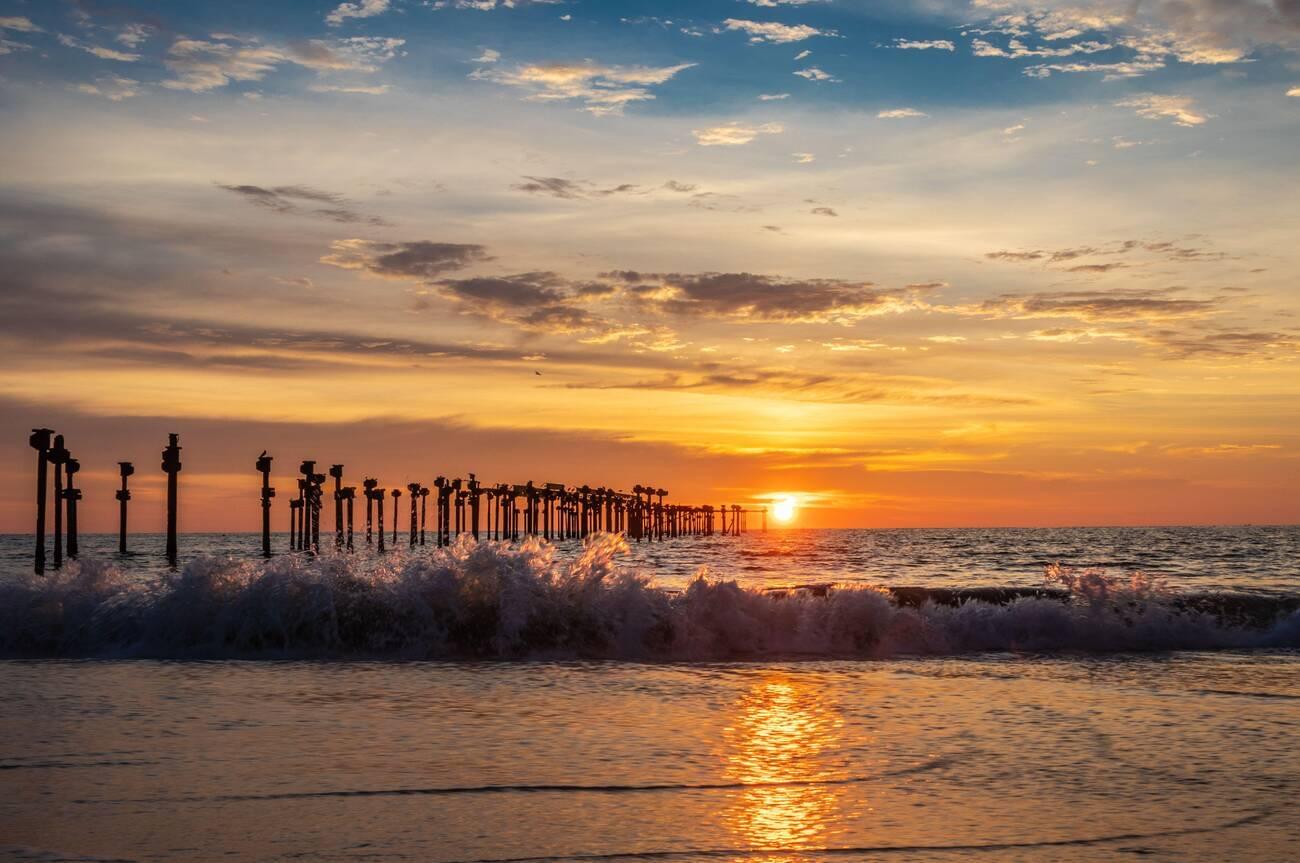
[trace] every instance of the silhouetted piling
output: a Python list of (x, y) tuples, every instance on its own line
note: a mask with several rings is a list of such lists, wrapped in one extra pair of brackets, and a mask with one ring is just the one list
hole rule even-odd
[(63, 467), (66, 463), (70, 455), (64, 444), (64, 437), (56, 434), (53, 447), (49, 451), (47, 460), (55, 466), (54, 475), (54, 541), (53, 564), (56, 569), (61, 568), (63, 555)]
[(177, 565), (177, 520), (178, 474), (182, 467), (180, 460), (180, 447), (178, 443), (179, 434), (171, 433), (169, 437), (169, 446), (163, 451), (162, 470), (168, 474), (167, 505), (167, 536), (166, 553), (168, 561), (173, 568)]
[(78, 503), (82, 498), (82, 491), (74, 486), (74, 476), (80, 469), (79, 461), (74, 458), (69, 458), (65, 466), (67, 481), (63, 494), (67, 509), (67, 546), (68, 556), (72, 559), (76, 559), (79, 553), (78, 532), (77, 525)]
[(412, 482), (407, 485), (410, 498), (410, 524), (408, 548), (413, 548), (419, 543), (419, 525), (418, 514), (421, 484)]
[(336, 548), (342, 548), (345, 541), (343, 519), (342, 479), (344, 465), (334, 463), (329, 470), (329, 476), (335, 480), (333, 496), (335, 507), (335, 530), (336, 534), (335, 543)]
[(346, 549), (350, 552), (354, 550), (353, 539), (353, 510), (356, 488), (351, 486), (341, 488), (341, 493), (346, 504)]
[(377, 505), (377, 529), (378, 541), (377, 550), (381, 553), (385, 551), (384, 507), (386, 489), (379, 488), (374, 491), (374, 499)]
[(304, 476), (300, 482), (300, 496), (303, 501), (303, 508), (300, 514), (300, 529), (299, 550), (306, 550), (317, 551), (317, 546), (313, 538), (313, 526), (316, 520), (313, 513), (316, 507), (314, 494), (315, 460), (303, 460), (300, 465), (299, 472)]
[(121, 482), (121, 487), (116, 493), (116, 498), (119, 502), (119, 554), (127, 555), (128, 502), (132, 498), (128, 486), (128, 478), (134, 474), (135, 470), (131, 462), (118, 462)]
[(264, 557), (271, 557), (271, 533), (270, 518), (273, 499), (275, 495), (275, 489), (270, 486), (270, 475), (273, 457), (268, 456), (264, 449), (256, 462), (256, 470), (262, 474), (261, 498), (262, 518), (262, 552)]
[(426, 545), (426, 527), (427, 505), (427, 499), (430, 494), (430, 489), (426, 487), (421, 486), (418, 492), (420, 499), (420, 519), (419, 542), (420, 546)]
[(373, 478), (365, 478), (363, 481), (363, 489), (367, 507), (366, 512), (366, 540), (367, 544), (373, 544), (373, 539), (372, 531), (373, 527), (373, 515), (374, 493), (377, 486), (377, 480)]
[(48, 454), (52, 441), (53, 430), (40, 428), (33, 430), (29, 438), (29, 445), (38, 452), (37, 491), (37, 509), (34, 560), (34, 570), (37, 575), (44, 574), (47, 494), (48, 478)]
[(392, 543), (396, 549), (398, 540), (399, 518), (399, 499), (402, 494), (401, 489), (393, 488), (390, 493), (393, 499), (393, 536)]

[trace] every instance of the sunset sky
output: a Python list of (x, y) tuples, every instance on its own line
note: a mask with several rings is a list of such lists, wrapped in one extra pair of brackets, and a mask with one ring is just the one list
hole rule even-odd
[(35, 458), (25, 439), (34, 424), (57, 428), (82, 462), (87, 529), (114, 528), (117, 460), (137, 461), (138, 529), (158, 529), (159, 454), (170, 431), (182, 434), (183, 530), (253, 528), (259, 517), (254, 459), (269, 449), (283, 493), (300, 458), (346, 463), (350, 482), (372, 473), (388, 486), (474, 470), (486, 481), (663, 485), (679, 503), (748, 503), (796, 495), (801, 526), (1255, 523), (1300, 521), (1300, 3), (1295, 0), (916, 0), (750, 0), (619, 2), (144, 0), (0, 0), (0, 531), (30, 531)]

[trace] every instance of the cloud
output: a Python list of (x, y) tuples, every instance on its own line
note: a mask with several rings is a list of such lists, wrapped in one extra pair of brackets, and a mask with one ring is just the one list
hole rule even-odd
[(66, 47), (76, 48), (97, 57), (122, 62), (138, 62), (142, 55), (124, 52), (87, 43), (74, 37), (60, 33), (57, 37), (58, 42)]
[(259, 81), (281, 64), (291, 63), (320, 72), (350, 71), (364, 73), (376, 72), (380, 64), (394, 58), (405, 43), (403, 39), (376, 37), (353, 37), (336, 40), (304, 40), (284, 46), (265, 44), (253, 39), (242, 39), (226, 34), (213, 34), (213, 41), (178, 37), (169, 48), (164, 64), (177, 77), (163, 82), (163, 86), (172, 89), (202, 92), (226, 86), (233, 81)]
[(389, 84), (371, 85), (343, 85), (318, 83), (310, 85), (308, 89), (313, 92), (373, 95), (382, 95), (388, 93), (391, 88)]
[(1202, 261), (1221, 261), (1227, 256), (1223, 253), (1187, 245), (1180, 246), (1168, 241), (1120, 240), (1097, 246), (1083, 246), (1052, 250), (1037, 249), (1016, 251), (1004, 250), (989, 252), (983, 256), (987, 259), (1017, 263), (1041, 261), (1046, 265), (1075, 261), (1084, 257), (1126, 255), (1137, 252), (1147, 252), (1167, 260), (1186, 263)]
[(655, 99), (648, 87), (665, 83), (681, 71), (694, 67), (696, 63), (686, 63), (665, 67), (631, 66), (609, 66), (586, 61), (580, 64), (526, 64), (509, 71), (498, 68), (477, 69), (470, 74), (471, 78), (532, 91), (526, 98), (532, 101), (562, 101), (577, 100), (583, 102), (586, 110), (598, 116), (622, 114), (627, 103)]
[(910, 107), (897, 109), (881, 110), (876, 116), (882, 119), (899, 119), (929, 117), (929, 115), (916, 109)]
[(487, 64), (494, 63), (500, 60), (501, 55), (499, 51), (492, 49), (483, 49), (478, 57), (474, 58), (472, 62), (483, 63)]
[(624, 293), (636, 306), (662, 314), (775, 323), (832, 323), (845, 324), (870, 316), (899, 313), (916, 307), (915, 290), (880, 288), (872, 283), (827, 279), (790, 280), (772, 276), (747, 273), (660, 274), (631, 271), (612, 271), (601, 276), (625, 284)]
[(138, 81), (131, 79), (113, 75), (97, 76), (92, 83), (83, 83), (72, 86), (73, 90), (88, 95), (98, 95), (115, 102), (122, 101), (136, 96), (140, 93)]
[(804, 69), (795, 71), (791, 74), (802, 77), (808, 80), (818, 82), (839, 83), (840, 79), (834, 77), (830, 74), (815, 66)]
[(0, 30), (6, 30), (14, 32), (33, 33), (41, 33), (46, 31), (33, 23), (29, 18), (22, 16), (8, 16), (6, 17), (0, 17)]
[(136, 48), (150, 38), (157, 31), (153, 26), (140, 23), (132, 23), (127, 25), (114, 36), (114, 40), (130, 48)]
[(1287, 91), (1286, 95), (1289, 97), (1300, 98), (1300, 86), (1291, 88)]
[(807, 164), (815, 161), (815, 154), (803, 152), (801, 153), (793, 153), (792, 156), (797, 163), (802, 164)]
[(829, 217), (838, 217), (838, 213), (833, 208), (822, 206), (812, 208), (809, 212), (816, 215), (821, 215)]
[[(606, 197), (611, 195), (638, 192), (639, 187), (634, 184), (623, 184), (601, 189), (588, 181), (551, 177), (524, 176), (525, 182), (513, 185), (512, 189), (534, 194), (540, 194), (563, 199), (574, 199), (596, 197)], [(688, 191), (695, 187), (688, 188), (669, 180), (664, 187), (674, 191)]]
[(354, 18), (358, 19), (373, 17), (387, 12), (390, 7), (390, 0), (358, 0), (358, 2), (345, 2), (336, 7), (326, 18), (326, 23), (332, 26), (341, 26), (346, 20)]
[[(292, 185), (269, 187), (250, 185), (238, 185), (218, 184), (220, 188), (235, 194), (252, 204), (285, 215), (319, 216), (341, 223), (364, 223), (383, 227), (389, 223), (379, 218), (366, 216), (352, 209), (343, 196), (306, 186)], [(302, 202), (321, 206), (311, 207)]]
[(904, 50), (943, 50), (951, 52), (955, 51), (955, 46), (953, 42), (948, 40), (928, 40), (924, 41), (912, 40), (901, 38), (895, 38), (893, 41), (893, 47)]
[(795, 61), (799, 61), (805, 59), (813, 53), (811, 50), (806, 49), (801, 51), (794, 57)]
[(1047, 58), (1064, 57), (1082, 53), (1089, 54), (1111, 50), (1114, 46), (1107, 43), (1092, 41), (1071, 44), (1061, 47), (1047, 47), (1031, 48), (1019, 40), (1012, 38), (1005, 50), (985, 40), (978, 39), (972, 40), (972, 53), (978, 57), (995, 57), (1013, 59), (1028, 57), (1040, 57)]
[(737, 121), (703, 129), (694, 129), (692, 133), (700, 146), (734, 146), (746, 144), (765, 134), (778, 134), (784, 132), (784, 126), (779, 123), (767, 123), (755, 126)]
[(1059, 291), (1004, 295), (988, 300), (968, 311), (1015, 319), (1068, 318), (1092, 322), (1160, 321), (1206, 316), (1217, 310), (1220, 301), (1192, 299), (1178, 296), (1180, 288), (1156, 289), (1127, 288), (1104, 291)]
[(788, 25), (775, 22), (759, 22), (741, 19), (729, 18), (724, 20), (723, 25), (727, 30), (742, 31), (750, 36), (750, 42), (758, 43), (763, 42), (780, 44), (801, 41), (817, 36), (837, 36), (835, 31), (823, 30), (807, 25)]
[(1212, 116), (1201, 112), (1196, 108), (1191, 97), (1175, 95), (1144, 94), (1115, 102), (1116, 107), (1132, 108), (1139, 117), (1156, 120), (1170, 118), (1177, 126), (1192, 127), (1204, 124)]
[[(761, 101), (770, 101), (783, 100), (789, 98), (790, 94), (788, 93), (778, 93), (776, 94), (760, 94), (758, 98)], [(1300, 87), (1295, 92), (1300, 93)]]
[(482, 245), (423, 241), (383, 242), (354, 238), (332, 241), (331, 253), (320, 258), (320, 262), (345, 269), (361, 271), (385, 278), (429, 280), (449, 272), (491, 259)]

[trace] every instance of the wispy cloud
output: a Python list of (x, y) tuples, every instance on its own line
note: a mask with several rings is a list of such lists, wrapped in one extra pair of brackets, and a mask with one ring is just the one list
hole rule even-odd
[(692, 131), (699, 145), (704, 146), (735, 146), (749, 143), (761, 135), (782, 133), (784, 128), (783, 124), (772, 122), (756, 125), (734, 121), (734, 122)]
[(341, 4), (326, 16), (326, 22), (332, 26), (339, 26), (349, 19), (358, 19), (374, 17), (389, 11), (390, 5), (390, 0), (358, 0), (358, 2), (346, 2)]
[(812, 66), (801, 70), (797, 70), (793, 72), (794, 75), (802, 77), (810, 81), (833, 83), (839, 83), (841, 80), (835, 77), (816, 66)]
[(1195, 127), (1206, 123), (1212, 116), (1197, 109), (1192, 97), (1176, 95), (1143, 94), (1115, 102), (1116, 106), (1133, 109), (1138, 116), (1152, 120), (1169, 119), (1179, 126)]
[(202, 92), (226, 86), (232, 82), (258, 81), (282, 64), (291, 63), (323, 73), (348, 71), (360, 73), (373, 73), (384, 63), (394, 58), (406, 42), (402, 38), (354, 37), (337, 40), (306, 40), (281, 46), (224, 34), (214, 34), (210, 41), (180, 37), (171, 44), (164, 62), (176, 77), (163, 82), (163, 86), (171, 89)]
[(836, 36), (835, 31), (823, 30), (807, 25), (788, 25), (775, 22), (759, 22), (742, 19), (728, 18), (722, 23), (727, 30), (742, 31), (749, 35), (751, 42), (786, 43), (801, 41), (817, 36)]
[(955, 44), (949, 40), (913, 40), (902, 38), (894, 38), (893, 47), (904, 50), (942, 50), (951, 52), (955, 51)]
[(929, 117), (926, 113), (914, 108), (906, 107), (908, 108), (889, 109), (879, 111), (876, 116), (881, 119), (901, 119)]
[(470, 78), (531, 91), (526, 98), (533, 101), (581, 101), (587, 111), (599, 116), (622, 114), (626, 105), (634, 102), (654, 99), (655, 95), (647, 88), (665, 83), (681, 71), (694, 67), (696, 63), (684, 63), (663, 67), (606, 65), (586, 61), (579, 64), (554, 63), (521, 65), (511, 70), (496, 68), (476, 69)]
[(92, 83), (84, 83), (73, 85), (74, 91), (89, 95), (97, 95), (115, 102), (122, 101), (140, 95), (140, 82), (135, 80), (119, 76), (107, 75), (96, 77)]

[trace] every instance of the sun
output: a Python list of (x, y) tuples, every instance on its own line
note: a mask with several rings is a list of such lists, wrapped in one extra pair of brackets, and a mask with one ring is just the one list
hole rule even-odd
[(775, 520), (782, 523), (787, 523), (793, 520), (796, 512), (796, 502), (795, 498), (787, 496), (776, 501), (773, 506), (772, 513)]

